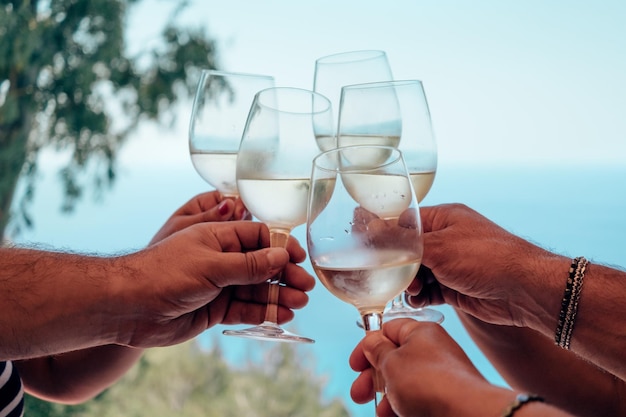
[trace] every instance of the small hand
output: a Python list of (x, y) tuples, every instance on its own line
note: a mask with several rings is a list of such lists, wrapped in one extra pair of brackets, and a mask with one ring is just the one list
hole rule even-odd
[(153, 244), (178, 231), (197, 223), (208, 222), (215, 222), (233, 220), (250, 220), (251, 218), (241, 199), (223, 198), (218, 191), (212, 191), (195, 196), (174, 212), (152, 239), (149, 244)]
[(385, 323), (382, 331), (368, 333), (356, 347), (350, 357), (350, 365), (353, 370), (360, 373), (352, 385), (351, 396), (356, 403), (365, 403), (371, 401), (374, 396), (372, 377), (374, 368), (383, 374), (386, 386), (386, 394), (378, 406), (377, 415), (381, 417), (430, 415), (464, 415), (463, 407), (471, 407), (468, 395), (481, 393), (485, 390), (491, 390), (491, 386), (474, 366), (458, 344), (438, 324), (405, 319), (396, 319)]

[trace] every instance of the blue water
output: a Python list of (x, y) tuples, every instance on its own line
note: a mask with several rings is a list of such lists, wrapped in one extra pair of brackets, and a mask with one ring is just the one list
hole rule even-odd
[[(465, 167), (441, 164), (433, 189), (423, 204), (458, 202), (467, 204), (511, 231), (544, 247), (569, 256), (583, 255), (594, 262), (626, 266), (626, 167), (604, 166), (583, 167), (565, 166), (535, 167)], [(103, 200), (96, 202), (87, 199), (72, 216), (60, 216), (55, 208), (59, 206), (58, 190), (52, 174), (42, 181), (33, 209), (36, 228), (20, 236), (19, 241), (39, 242), (59, 248), (104, 253), (117, 253), (143, 247), (166, 217), (183, 202), (207, 188), (190, 167), (165, 169), (128, 170), (122, 173), (119, 183)], [(328, 294), (319, 284), (312, 292), (309, 305), (296, 313), (296, 319), (286, 327), (316, 340), (316, 344), (298, 346), (308, 370), (327, 379), (325, 396), (342, 398), (355, 417), (372, 416), (372, 404), (359, 406), (350, 401), (349, 390), (355, 375), (348, 366), (348, 355), (362, 336), (362, 330), (355, 325), (356, 310)], [(505, 383), (475, 347), (450, 309), (444, 307), (445, 321), (443, 325), (462, 346), (485, 377), (497, 384)], [(234, 361), (251, 354), (261, 355), (267, 343), (221, 336), (222, 326), (202, 334), (201, 341), (209, 346), (217, 339), (228, 357)], [(304, 242), (303, 227), (294, 230), (294, 235)]]

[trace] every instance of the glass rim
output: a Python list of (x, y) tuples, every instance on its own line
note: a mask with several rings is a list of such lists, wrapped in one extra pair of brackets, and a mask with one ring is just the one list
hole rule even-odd
[(203, 68), (201, 70), (201, 75), (207, 75), (205, 74), (224, 76), (248, 77), (251, 78), (261, 78), (274, 81), (275, 79), (272, 75), (260, 74), (243, 72), (219, 70), (215, 69)]
[(394, 87), (399, 87), (407, 85), (419, 85), (423, 90), (423, 81), (418, 79), (404, 79), (402, 80), (397, 80), (379, 81), (363, 83), (351, 84), (342, 86), (342, 91), (345, 90), (364, 89), (368, 88), (375, 89), (373, 88)]
[(354, 62), (371, 60), (382, 56), (386, 56), (386, 52), (384, 50), (368, 49), (363, 50), (357, 50), (341, 52), (323, 56), (316, 59), (315, 64), (344, 64)]
[[(283, 87), (280, 86), (276, 87), (271, 87), (265, 88), (257, 92), (254, 97), (253, 104), (269, 109), (283, 113), (292, 114), (313, 114), (311, 115), (322, 114), (331, 110), (332, 105), (329, 99), (325, 96), (317, 92), (311, 90), (295, 87)], [(270, 91), (274, 91), (278, 93), (283, 92), (291, 92), (299, 94), (305, 94), (312, 98), (317, 98), (320, 100), (313, 100), (310, 111), (296, 111), (292, 109), (285, 108), (281, 108), (280, 104), (276, 105), (271, 105), (266, 103), (261, 100), (261, 96)], [(325, 105), (318, 109), (319, 103), (321, 102), (325, 104)]]
[[(374, 171), (391, 165), (401, 161), (405, 170), (406, 170), (406, 165), (403, 156), (402, 151), (396, 147), (387, 145), (351, 145), (349, 146), (344, 146), (335, 148), (322, 152), (315, 157), (312, 162), (313, 169), (318, 169), (325, 172), (344, 173), (358, 173)], [(353, 149), (358, 149), (356, 148), (379, 149), (389, 150), (397, 156), (392, 159), (388, 159), (383, 163), (378, 164), (374, 166), (357, 166), (347, 169), (343, 169), (338, 166), (331, 168), (326, 167), (319, 164), (322, 158), (326, 158), (330, 154)]]

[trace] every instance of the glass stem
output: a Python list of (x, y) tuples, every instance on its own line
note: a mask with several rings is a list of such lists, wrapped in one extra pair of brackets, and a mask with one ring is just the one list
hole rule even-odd
[(396, 296), (392, 301), (392, 309), (400, 309), (405, 307), (404, 300), (404, 292)]
[[(278, 310), (279, 290), (282, 277), (282, 271), (269, 281), (268, 296), (266, 312), (263, 325), (278, 325)], [(270, 247), (281, 247), (285, 248), (287, 244), (289, 236), (289, 233), (279, 232), (270, 232)]]
[[(368, 313), (362, 316), (363, 322), (363, 326), (366, 332), (377, 331), (381, 330), (383, 321), (382, 320), (383, 316), (382, 312), (378, 312), (374, 313)], [(385, 385), (383, 377), (379, 370), (375, 370), (373, 378), (374, 378), (375, 400), (376, 408), (385, 392)]]

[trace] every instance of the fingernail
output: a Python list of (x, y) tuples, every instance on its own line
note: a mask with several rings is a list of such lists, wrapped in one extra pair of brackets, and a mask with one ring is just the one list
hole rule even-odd
[(224, 200), (218, 204), (218, 213), (223, 216), (224, 215), (225, 215), (229, 212), (229, 208), (226, 200)]

